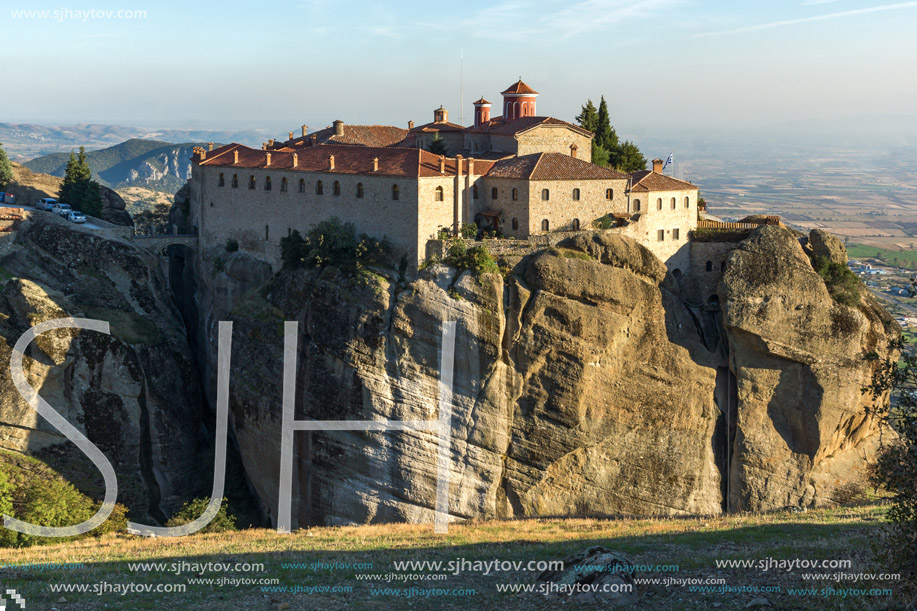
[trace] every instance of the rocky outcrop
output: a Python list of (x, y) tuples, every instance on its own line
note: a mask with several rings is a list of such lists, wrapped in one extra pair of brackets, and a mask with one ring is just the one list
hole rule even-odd
[(825, 257), (829, 262), (847, 266), (848, 259), (846, 249), (839, 238), (821, 229), (814, 229), (809, 233), (808, 240), (808, 245), (811, 250), (813, 258)]
[(101, 219), (116, 225), (127, 226), (134, 227), (134, 222), (131, 216), (126, 209), (126, 203), (117, 192), (104, 186), (100, 186), (102, 201), (102, 206)]
[(20, 226), (14, 248), (0, 262), (0, 371), (0, 447), (38, 456), (96, 498), (101, 497), (101, 475), (82, 453), (25, 403), (13, 386), (8, 365), (12, 347), (25, 330), (41, 321), (63, 317), (80, 317), (109, 321), (111, 336), (89, 331), (56, 331), (39, 336), (25, 357), (27, 379), (51, 405), (88, 436), (109, 457), (119, 477), (119, 501), (127, 505), (135, 521), (162, 520), (186, 500), (196, 480), (201, 423), (199, 386), (181, 320), (173, 307), (156, 258), (124, 242), (101, 238), (63, 223), (47, 222), (39, 215)]
[[(420, 420), (437, 418), (441, 329), (443, 321), (458, 321), (450, 467), (452, 514), (458, 518), (634, 514), (708, 514), (722, 511), (830, 503), (834, 488), (863, 467), (862, 455), (873, 449), (879, 425), (866, 415), (859, 388), (871, 372), (863, 351), (885, 351), (887, 316), (867, 298), (858, 310), (835, 305), (792, 231), (777, 226), (761, 228), (731, 255), (718, 304), (688, 307), (662, 264), (644, 247), (618, 235), (581, 236), (522, 261), (509, 276), (475, 275), (434, 264), (407, 286), (368, 272), (352, 275), (335, 270), (282, 272), (260, 288), (223, 302), (223, 313), (211, 311), (205, 344), (214, 345), (214, 321), (226, 315), (235, 322), (231, 400), (234, 428), (250, 480), (269, 516), (276, 516), (280, 447), (283, 321), (300, 321), (296, 417), (300, 419)], [(296, 432), (294, 525), (431, 520), (436, 488), (437, 434), (430, 432)], [(229, 295), (225, 268), (214, 275), (220, 295)]]
[[(865, 461), (875, 457), (878, 423), (866, 410), (868, 399), (860, 390), (870, 382), (872, 369), (865, 357), (871, 353), (887, 354), (887, 342), (898, 326), (865, 290), (859, 307), (850, 307), (834, 302), (793, 232), (777, 227), (763, 227), (731, 253), (719, 289), (724, 324), (729, 341), (731, 364), (736, 379), (733, 427), (733, 455), (729, 477), (729, 507), (733, 510), (758, 510), (829, 503), (835, 488), (863, 473)], [(835, 261), (841, 257), (831, 241), (813, 232), (814, 255), (830, 250)]]

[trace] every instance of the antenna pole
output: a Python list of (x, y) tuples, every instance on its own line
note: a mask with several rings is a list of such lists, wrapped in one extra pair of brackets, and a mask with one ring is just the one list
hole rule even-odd
[(464, 128), (464, 113), (463, 90), (463, 50), (461, 50), (460, 61), (460, 123)]

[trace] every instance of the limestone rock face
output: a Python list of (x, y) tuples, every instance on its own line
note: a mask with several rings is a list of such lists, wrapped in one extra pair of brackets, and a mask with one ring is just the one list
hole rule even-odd
[(809, 233), (808, 240), (808, 244), (812, 251), (814, 259), (823, 256), (833, 263), (846, 265), (848, 261), (846, 249), (840, 239), (822, 229), (814, 229)]
[[(872, 459), (878, 438), (878, 423), (866, 413), (867, 399), (859, 390), (869, 382), (873, 370), (864, 357), (871, 352), (885, 353), (894, 322), (864, 289), (862, 303), (854, 309), (834, 302), (796, 238), (789, 230), (767, 225), (730, 254), (719, 292), (736, 380), (733, 427), (734, 440), (729, 489), (730, 510), (760, 510), (830, 502), (834, 489), (862, 470), (864, 458)], [(830, 241), (822, 236), (811, 241), (816, 255), (825, 247), (836, 253)]]
[(101, 219), (117, 225), (128, 226), (134, 227), (134, 222), (131, 216), (126, 209), (126, 203), (116, 191), (104, 186), (100, 186), (102, 201), (102, 206)]
[(171, 303), (156, 259), (125, 242), (103, 239), (60, 223), (44, 223), (39, 216), (21, 225), (14, 248), (0, 262), (0, 387), (0, 448), (37, 455), (89, 492), (101, 493), (101, 474), (76, 447), (28, 406), (13, 386), (9, 366), (12, 347), (27, 329), (42, 321), (66, 317), (90, 318), (110, 322), (110, 337), (94, 331), (62, 330), (39, 335), (27, 352), (24, 365), (28, 382), (57, 410), (94, 442), (113, 464), (119, 479), (119, 501), (128, 505), (133, 520), (161, 519), (171, 514), (186, 497), (195, 474), (201, 402), (198, 383), (180, 319)]
[[(659, 259), (639, 244), (616, 235), (579, 236), (522, 261), (505, 277), (461, 272), (442, 264), (426, 267), (412, 283), (396, 282), (370, 272), (347, 274), (335, 269), (283, 271), (253, 290), (265, 273), (251, 261), (205, 253), (204, 263), (222, 261), (212, 273), (204, 269), (202, 344), (210, 364), (216, 361), (216, 321), (234, 321), (230, 400), (233, 429), (249, 479), (267, 515), (276, 522), (279, 489), (284, 321), (298, 322), (296, 418), (319, 420), (436, 420), (439, 416), (442, 323), (457, 322), (451, 429), (449, 441), (450, 512), (454, 519), (562, 515), (680, 515), (829, 503), (834, 488), (862, 470), (876, 443), (878, 424), (867, 416), (859, 389), (871, 374), (864, 352), (886, 350), (888, 317), (868, 296), (856, 310), (834, 304), (794, 233), (778, 226), (766, 226), (731, 254), (717, 304), (689, 305)], [(293, 525), (433, 521), (440, 435), (435, 431), (294, 433)]]

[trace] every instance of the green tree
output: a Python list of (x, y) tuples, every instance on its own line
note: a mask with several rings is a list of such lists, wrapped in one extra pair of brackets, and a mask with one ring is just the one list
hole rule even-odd
[[(871, 410), (897, 433), (897, 438), (885, 441), (872, 471), (873, 481), (892, 494), (892, 504), (886, 516), (890, 523), (883, 537), (874, 548), (882, 559), (890, 563), (892, 570), (902, 573), (902, 579), (913, 595), (917, 590), (917, 356), (908, 347), (902, 336), (889, 344), (889, 356), (882, 362), (876, 353), (869, 354), (866, 358), (876, 363), (871, 384), (862, 390), (875, 400)], [(901, 350), (900, 361), (897, 356)]]
[(586, 105), (582, 106), (581, 113), (575, 117), (575, 119), (581, 127), (591, 132), (596, 132), (597, 126), (597, 111), (591, 99), (588, 99)]
[(11, 164), (5, 152), (2, 147), (2, 143), (0, 143), (0, 188), (4, 188), (12, 182), (13, 177)]
[[(191, 522), (203, 514), (209, 504), (210, 498), (197, 498), (184, 504), (181, 509), (172, 516), (165, 525), (169, 527), (180, 526)], [(229, 513), (227, 508), (228, 500), (224, 497), (217, 514), (209, 524), (199, 531), (203, 533), (217, 533), (237, 530), (236, 518)]]
[(607, 167), (610, 163), (610, 155), (607, 150), (599, 145), (593, 140), (592, 147), (592, 163), (600, 166)]
[(71, 152), (66, 168), (64, 180), (59, 195), (61, 201), (68, 203), (75, 209), (93, 216), (100, 216), (102, 209), (101, 187), (98, 183), (92, 180), (91, 173), (84, 147), (80, 147), (79, 152), (76, 156)]
[(436, 133), (432, 141), (428, 147), (428, 151), (437, 155), (445, 155), (447, 151), (446, 146), (441, 137), (439, 133)]
[(635, 172), (646, 168), (646, 160), (644, 156), (636, 145), (630, 141), (626, 141), (614, 150), (611, 155), (611, 164), (618, 170), (624, 172)]
[(598, 111), (595, 135), (595, 141), (602, 147), (612, 153), (618, 149), (619, 144), (617, 135), (610, 121), (610, 116), (607, 103), (602, 95)]

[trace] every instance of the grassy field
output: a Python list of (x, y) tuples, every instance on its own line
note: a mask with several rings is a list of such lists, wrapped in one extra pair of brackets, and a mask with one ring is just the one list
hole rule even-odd
[(846, 244), (848, 257), (852, 259), (856, 259), (877, 258), (891, 265), (896, 257), (902, 265), (905, 261), (913, 265), (917, 260), (917, 250), (892, 250), (885, 248), (854, 243)]
[[(633, 562), (643, 565), (670, 565), (668, 570), (640, 570), (638, 579), (698, 579), (711, 592), (692, 591), (692, 585), (638, 584), (638, 609), (741, 609), (765, 599), (776, 609), (880, 609), (905, 607), (898, 582), (878, 579), (854, 580), (834, 577), (805, 580), (806, 569), (718, 568), (717, 561), (850, 560), (850, 567), (812, 570), (818, 573), (878, 573), (870, 549), (881, 528), (884, 509), (878, 505), (792, 513), (680, 519), (550, 519), (478, 522), (451, 526), (448, 535), (434, 535), (430, 525), (381, 525), (311, 529), (284, 536), (265, 529), (173, 539), (142, 539), (123, 534), (62, 544), (0, 551), (3, 588), (14, 588), (27, 600), (29, 609), (340, 609), (528, 609), (591, 608), (556, 595), (498, 592), (501, 584), (534, 584), (539, 571), (466, 572), (396, 569), (395, 561), (528, 561), (555, 560), (597, 544), (626, 554)], [(190, 565), (207, 563), (264, 564), (263, 570), (216, 570)], [(129, 583), (134, 587), (187, 588), (183, 593), (119, 593)], [(70, 583), (89, 588), (85, 593), (52, 592), (52, 587)], [(168, 564), (153, 570), (131, 570), (134, 562), (162, 562)], [(277, 580), (271, 585), (237, 583), (245, 580)], [(796, 593), (790, 588), (812, 588), (818, 592)], [(51, 563), (56, 565), (25, 567), (27, 563)], [(188, 580), (213, 579), (208, 585)], [(866, 594), (870, 588), (891, 590)]]

